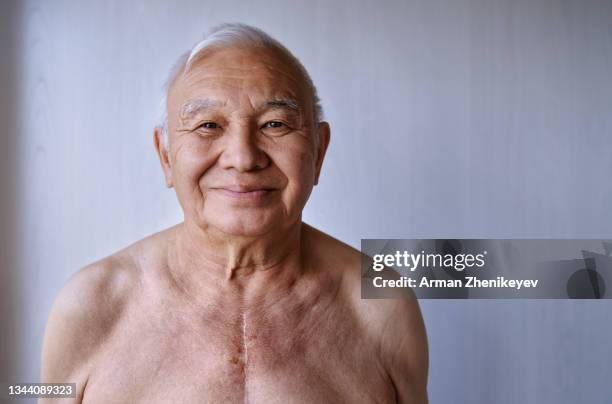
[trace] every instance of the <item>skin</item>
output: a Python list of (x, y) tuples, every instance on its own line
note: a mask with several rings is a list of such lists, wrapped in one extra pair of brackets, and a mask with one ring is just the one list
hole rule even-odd
[(422, 320), (416, 299), (365, 300), (360, 298), (361, 253), (302, 222), (301, 212), (318, 178), (330, 137), (328, 123), (315, 124), (311, 92), (290, 63), (270, 49), (239, 46), (207, 51), (173, 82), (168, 96), (169, 142), (167, 150), (158, 131), (153, 137), (167, 185), (174, 188), (184, 213), (184, 221), (78, 271), (59, 293), (49, 318), (44, 340), (42, 378), (44, 382), (77, 382), (77, 397), (73, 402), (100, 403), (204, 402), (329, 403), (427, 403), (427, 344)]

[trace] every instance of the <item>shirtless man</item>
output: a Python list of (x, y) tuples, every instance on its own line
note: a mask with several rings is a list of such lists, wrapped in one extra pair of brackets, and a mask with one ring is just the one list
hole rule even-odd
[(78, 403), (427, 403), (427, 343), (416, 299), (365, 300), (360, 298), (360, 252), (301, 222), (301, 212), (319, 175), (330, 136), (329, 124), (321, 121), (316, 91), (304, 68), (284, 47), (264, 33), (249, 26), (234, 24), (219, 27), (177, 64), (168, 85), (166, 122), (155, 130), (154, 139), (167, 185), (174, 188), (184, 213), (184, 221), (78, 271), (60, 291), (50, 315), (44, 340), (42, 378), (44, 382), (76, 382)]

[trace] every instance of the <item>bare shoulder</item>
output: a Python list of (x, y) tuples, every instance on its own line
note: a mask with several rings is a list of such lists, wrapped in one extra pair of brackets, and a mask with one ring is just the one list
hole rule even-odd
[[(139, 241), (112, 255), (84, 267), (71, 276), (56, 297), (48, 319), (43, 345), (42, 366), (42, 380), (46, 382), (70, 382), (85, 383), (96, 355), (103, 347), (121, 318), (130, 302), (138, 292), (142, 279), (142, 260), (148, 259), (160, 237), (159, 233)], [(84, 387), (77, 385), (77, 392)]]
[(356, 305), (362, 313), (362, 319), (367, 324), (366, 328), (369, 332), (379, 343), (381, 359), (394, 385), (400, 403), (427, 403), (428, 353), (428, 346), (425, 328), (418, 302), (415, 298), (403, 297), (404, 298), (380, 299), (361, 299)]
[(343, 276), (347, 273), (357, 269), (357, 276), (359, 273), (358, 269), (360, 266), (360, 252), (352, 247), (329, 235), (305, 223), (303, 225), (303, 241), (310, 256), (321, 265), (332, 268)]
[(406, 293), (403, 298), (383, 299), (361, 299), (361, 267), (362, 259), (369, 259), (359, 251), (317, 230), (310, 227), (308, 231), (313, 244), (317, 245), (317, 253), (330, 269), (341, 274), (342, 280), (342, 292), (351, 306), (362, 329), (369, 337), (379, 345), (381, 359), (395, 387), (400, 403), (427, 403), (428, 346), (424, 324), (417, 300)]
[(114, 255), (91, 264), (81, 269), (70, 278), (57, 295), (47, 322), (43, 346), (42, 369), (42, 381), (47, 382), (84, 382), (87, 378), (93, 357), (102, 345), (120, 316), (129, 294), (128, 289), (136, 282), (134, 271), (130, 271), (129, 266), (124, 257)]

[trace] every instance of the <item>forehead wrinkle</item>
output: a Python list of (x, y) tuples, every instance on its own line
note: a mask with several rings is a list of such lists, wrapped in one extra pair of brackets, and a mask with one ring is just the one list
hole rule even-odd
[[(179, 119), (184, 120), (191, 118), (201, 112), (214, 107), (228, 107), (241, 99), (249, 104), (251, 111), (257, 111), (261, 112), (272, 109), (285, 109), (302, 115), (306, 100), (306, 90), (300, 80), (288, 73), (288, 69), (260, 61), (258, 66), (243, 66), (221, 65), (214, 63), (207, 64), (206, 59), (201, 62), (193, 65), (188, 71), (184, 72), (178, 84), (178, 94), (187, 95), (191, 92), (196, 98), (189, 101), (179, 108)], [(214, 98), (208, 98), (203, 94), (210, 91), (231, 97), (231, 99), (221, 101)], [(257, 75), (256, 70), (262, 71), (263, 75)], [(197, 99), (198, 92), (205, 96)]]
[(215, 52), (188, 67), (183, 74), (183, 78), (187, 84), (194, 84), (202, 81), (211, 81), (227, 79), (248, 82), (253, 79), (260, 82), (263, 77), (256, 77), (258, 72), (262, 72), (266, 79), (276, 83), (283, 82), (283, 86), (300, 93), (308, 91), (309, 86), (301, 77), (295, 66), (277, 55), (263, 54), (255, 54), (257, 60), (253, 61), (254, 55), (248, 49), (245, 53), (233, 52), (229, 55), (222, 52)]
[(262, 72), (272, 78), (277, 78), (281, 76), (296, 84), (302, 84), (302, 81), (292, 67), (275, 61), (258, 60), (254, 61), (247, 58), (243, 59), (218, 59), (213, 56), (209, 59), (205, 59), (191, 66), (185, 70), (182, 76), (188, 79), (192, 77), (201, 75), (205, 77), (210, 76), (218, 76), (218, 75), (235, 78), (246, 78), (250, 75), (258, 72)]
[(185, 77), (181, 87), (188, 91), (202, 87), (216, 90), (233, 89), (242, 92), (252, 88), (258, 91), (266, 92), (274, 97), (279, 97), (283, 99), (293, 100), (297, 98), (302, 94), (307, 93), (307, 89), (300, 85), (299, 81), (288, 75), (273, 74), (271, 73), (263, 75), (249, 74), (243, 74), (232, 72), (212, 71), (201, 71), (196, 74)]

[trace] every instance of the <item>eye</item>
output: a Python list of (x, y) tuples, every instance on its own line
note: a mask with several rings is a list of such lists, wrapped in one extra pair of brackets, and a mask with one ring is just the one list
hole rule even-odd
[(264, 124), (263, 129), (274, 129), (281, 128), (286, 125), (282, 122), (278, 121), (269, 121)]
[(264, 134), (268, 136), (277, 137), (282, 136), (289, 134), (293, 130), (291, 126), (286, 123), (282, 121), (276, 120), (272, 120), (274, 121), (269, 121), (264, 123), (260, 130)]
[(218, 129), (219, 127), (219, 125), (217, 123), (213, 122), (204, 122), (201, 126), (200, 124), (200, 128), (207, 129)]

